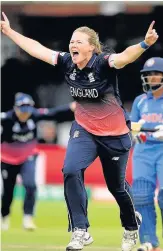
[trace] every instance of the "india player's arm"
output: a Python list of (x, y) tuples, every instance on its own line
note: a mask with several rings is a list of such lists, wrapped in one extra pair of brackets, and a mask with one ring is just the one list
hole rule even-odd
[(130, 46), (123, 51), (123, 52), (115, 54), (112, 54), (109, 58), (109, 63), (110, 67), (113, 67), (118, 69), (122, 68), (126, 65), (133, 62), (142, 55), (145, 50), (147, 49), (157, 41), (158, 37), (156, 30), (154, 29), (153, 28), (155, 21), (153, 21), (150, 25), (145, 37), (145, 40), (138, 44), (131, 46)]
[(133, 103), (131, 113), (131, 127), (132, 131), (136, 131), (134, 132), (140, 131), (141, 125), (142, 124), (139, 124), (140, 119), (141, 119), (140, 115), (140, 111), (138, 107), (138, 104), (140, 100), (140, 97), (136, 97)]
[(141, 119), (139, 107), (138, 105), (141, 99), (141, 96), (137, 96), (139, 97), (136, 97), (133, 103), (131, 113), (131, 130), (132, 128), (133, 141), (136, 143), (144, 143), (146, 140), (146, 134), (144, 133), (139, 133), (141, 129), (142, 125), (143, 124), (138, 122), (142, 120)]
[(139, 96), (137, 97), (136, 97), (132, 105), (131, 114), (131, 121), (134, 122), (138, 122), (141, 118), (140, 111), (138, 105), (138, 104), (140, 100), (140, 96)]
[(65, 122), (66, 121), (70, 121), (74, 120), (74, 115), (75, 105), (76, 107), (75, 102), (73, 102), (67, 105), (57, 106), (59, 107), (48, 109), (45, 108), (41, 109), (37, 109), (37, 111), (35, 115), (37, 121), (44, 120), (53, 120), (59, 123)]

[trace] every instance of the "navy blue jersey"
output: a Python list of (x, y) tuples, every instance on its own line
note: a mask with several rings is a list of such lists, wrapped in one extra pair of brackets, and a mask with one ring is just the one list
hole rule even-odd
[(70, 88), (70, 93), (73, 98), (78, 101), (85, 100), (89, 100), (93, 101), (98, 102), (98, 99), (104, 98), (106, 94), (111, 93), (115, 95), (120, 103), (117, 79), (116, 74), (116, 68), (109, 68), (108, 59), (110, 55), (106, 53), (103, 53), (99, 55), (94, 54), (90, 60), (85, 68), (81, 70), (72, 62), (70, 53), (60, 53), (58, 56), (58, 61), (57, 63), (62, 69), (65, 74), (65, 78)]
[(88, 131), (93, 134), (102, 136), (113, 135), (121, 135), (126, 133), (130, 130), (126, 124), (126, 120), (129, 120), (122, 106), (119, 94), (117, 78), (116, 69), (109, 66), (109, 59), (113, 56), (108, 53), (101, 53), (100, 55), (94, 54), (86, 66), (81, 71), (72, 61), (70, 53), (59, 52), (61, 53), (54, 52), (53, 59), (52, 59), (54, 63), (63, 70), (67, 84), (69, 85), (70, 94), (77, 102), (77, 106), (75, 112), (75, 117), (78, 123), (82, 126)]
[(54, 120), (58, 122), (62, 122), (70, 120), (73, 120), (74, 115), (68, 105), (64, 105), (66, 106), (61, 106), (57, 108), (47, 109), (38, 109), (34, 108), (32, 114), (26, 122), (21, 122), (17, 117), (14, 110), (9, 111), (1, 114), (1, 139), (2, 143), (1, 148), (1, 158), (3, 162), (13, 164), (20, 164), (24, 162), (28, 157), (30, 155), (35, 153), (37, 141), (36, 136), (36, 123), (41, 120)]

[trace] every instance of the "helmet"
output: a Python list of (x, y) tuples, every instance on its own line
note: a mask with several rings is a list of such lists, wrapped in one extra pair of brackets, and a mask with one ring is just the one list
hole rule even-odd
[(149, 59), (148, 59), (145, 63), (142, 70), (140, 72), (142, 73), (141, 76), (143, 88), (144, 92), (151, 91), (153, 92), (157, 90), (161, 87), (163, 86), (163, 75), (162, 78), (158, 83), (151, 83), (148, 81), (148, 77), (154, 72), (161, 73), (163, 74), (163, 58), (158, 57), (154, 57)]

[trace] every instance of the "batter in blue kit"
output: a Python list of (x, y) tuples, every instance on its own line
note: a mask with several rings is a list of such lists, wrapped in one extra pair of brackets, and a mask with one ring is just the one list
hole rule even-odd
[[(156, 250), (158, 250), (159, 242), (156, 233), (156, 213), (154, 203), (155, 190), (158, 184), (158, 204), (161, 211), (162, 219), (163, 221), (163, 58), (156, 57), (148, 60), (141, 71), (141, 76), (143, 83), (143, 89), (145, 93), (137, 97), (136, 98), (133, 104), (131, 115), (132, 122), (137, 122), (143, 119), (144, 123), (142, 127), (152, 129), (158, 129), (158, 131), (154, 133), (146, 133), (147, 139), (145, 143), (135, 145), (133, 156), (133, 187), (132, 185), (135, 206), (137, 211), (139, 211), (142, 215), (143, 221), (140, 230), (140, 241), (142, 245), (140, 250), (152, 250), (152, 246)], [(151, 249), (145, 249), (146, 246), (151, 246)]]

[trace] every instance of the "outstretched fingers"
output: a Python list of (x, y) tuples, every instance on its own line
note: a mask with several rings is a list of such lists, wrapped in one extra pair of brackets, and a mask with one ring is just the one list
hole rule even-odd
[(149, 27), (148, 30), (149, 33), (151, 33), (153, 29), (153, 27), (155, 23), (155, 21), (152, 21), (152, 22)]
[(4, 12), (2, 12), (2, 16), (3, 16), (5, 22), (9, 22), (8, 18), (7, 17)]

